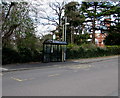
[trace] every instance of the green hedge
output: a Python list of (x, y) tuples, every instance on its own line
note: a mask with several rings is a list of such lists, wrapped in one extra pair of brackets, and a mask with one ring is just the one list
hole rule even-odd
[(19, 53), (14, 50), (10, 48), (2, 48), (2, 65), (7, 64), (20, 62), (20, 57)]
[(2, 50), (2, 65), (15, 63), (19, 63), (34, 62), (38, 62), (42, 60), (42, 53), (37, 51), (38, 50), (31, 50), (28, 48), (19, 48), (17, 52), (16, 50), (9, 48), (5, 48), (5, 46)]
[(115, 45), (113, 46), (106, 46), (106, 50), (107, 49), (109, 54), (114, 55), (116, 55), (120, 54), (120, 46)]
[[(120, 53), (120, 46), (107, 46), (103, 48), (97, 47), (95, 45), (91, 44), (84, 44), (80, 46), (72, 44), (71, 44), (67, 46), (67, 59), (73, 59), (84, 58), (97, 57), (104, 56), (115, 55), (119, 55)], [(28, 48), (19, 48), (17, 51), (13, 49), (9, 48), (3, 48), (2, 51), (2, 65), (14, 63), (18, 63), (33, 62), (38, 62), (42, 61), (42, 52), (40, 52), (36, 50), (32, 50)]]
[(84, 58), (97, 57), (106, 56), (115, 55), (119, 55), (120, 53), (120, 46), (107, 46), (103, 48), (95, 46), (96, 45), (90, 44), (85, 44), (80, 46), (72, 45), (68, 45), (67, 48), (67, 57), (65, 58), (70, 59)]

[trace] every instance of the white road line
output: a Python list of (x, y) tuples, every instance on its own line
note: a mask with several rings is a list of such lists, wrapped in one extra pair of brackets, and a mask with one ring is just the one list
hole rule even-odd
[(0, 71), (4, 70), (7, 71), (8, 69), (0, 67)]
[(85, 69), (93, 67), (90, 65), (78, 65), (76, 66), (70, 66), (67, 68), (74, 69)]
[(17, 78), (11, 77), (12, 79), (17, 81), (22, 82), (23, 80)]
[(2, 72), (1, 74), (0, 72), (0, 76), (3, 76)]
[(19, 82), (21, 82), (29, 80), (33, 80), (34, 78), (25, 79), (21, 79), (12, 77), (10, 78)]
[(53, 75), (48, 75), (48, 77), (52, 77), (60, 75), (61, 74), (51, 74)]

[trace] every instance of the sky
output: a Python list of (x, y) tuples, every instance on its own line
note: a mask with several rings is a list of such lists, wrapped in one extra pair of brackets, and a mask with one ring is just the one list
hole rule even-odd
[[(44, 13), (41, 14), (41, 10), (45, 10), (48, 15), (49, 16), (54, 17), (52, 16), (57, 17), (53, 14), (55, 13), (51, 10), (50, 9), (48, 5), (50, 2), (57, 2), (55, 1), (60, 2), (66, 1), (64, 2), (76, 1), (80, 3), (82, 1), (80, 0), (0, 0), (0, 2), (1, 4), (1, 1), (8, 2), (6, 3), (15, 2), (20, 2), (24, 1), (29, 3), (31, 8), (36, 8), (37, 10), (37, 18), (38, 18), (36, 22), (35, 19), (35, 14), (31, 11), (30, 15), (34, 21), (35, 23), (36, 25), (37, 23), (37, 30), (36, 28), (37, 32), (36, 34), (41, 36), (42, 33), (42, 35), (50, 33), (51, 30), (55, 30), (57, 28), (55, 26), (47, 25), (48, 26), (42, 25), (40, 24), (43, 23), (47, 23), (48, 21), (49, 20), (40, 19), (41, 15), (44, 16), (46, 16), (46, 14)], [(37, 3), (37, 7), (36, 5)]]
[[(55, 1), (61, 2), (65, 1), (67, 3), (71, 1), (76, 1), (80, 3), (83, 1), (81, 0), (0, 0), (1, 1), (5, 1), (10, 2), (14, 1), (17, 2), (15, 1), (20, 2), (25, 1), (29, 3), (31, 8), (36, 8), (37, 10), (36, 9), (37, 15), (37, 21), (34, 22), (37, 24), (37, 30), (36, 28), (37, 32), (36, 34), (39, 36), (46, 34), (50, 33), (51, 30), (55, 30), (57, 28), (55, 26), (47, 25), (48, 26), (42, 25), (40, 24), (42, 23), (47, 23), (48, 21), (49, 20), (45, 20), (40, 18), (42, 16), (40, 15), (45, 16), (47, 15), (45, 13), (41, 13), (41, 10), (44, 10), (49, 16), (54, 17), (52, 16), (56, 17), (54, 14), (53, 10), (50, 10), (49, 6), (47, 5), (51, 2), (57, 2)], [(34, 21), (35, 17), (34, 16), (36, 15), (32, 13), (34, 12), (31, 12), (30, 14)], [(86, 2), (95, 1), (99, 1), (97, 0), (86, 0)], [(117, 0), (110, 0), (113, 1), (119, 1)], [(105, 0), (100, 0), (103, 1), (107, 1)]]
[[(63, 0), (32, 0), (31, 2), (34, 4), (34, 3), (42, 3), (42, 5), (41, 6), (38, 6), (38, 10), (40, 10), (40, 9), (45, 9), (45, 10), (49, 16), (53, 16), (54, 15), (53, 10), (50, 10), (50, 8), (49, 7), (48, 4), (49, 2), (56, 2), (56, 1), (63, 2)], [(42, 34), (48, 34), (48, 33), (51, 33), (49, 31), (55, 30), (56, 28), (55, 26), (47, 25), (47, 26), (41, 25), (38, 23), (38, 28), (37, 29), (38, 32), (37, 33), (38, 35), (42, 33)], [(82, 0), (64, 0), (67, 3), (71, 1), (76, 1), (80, 3), (82, 2)], [(42, 20), (42, 19), (38, 20), (39, 22), (47, 22), (47, 20)], [(89, 2), (91, 1), (98, 1), (98, 0), (85, 0)], [(101, 1), (106, 1), (106, 0), (101, 0)], [(38, 12), (39, 15), (42, 13), (39, 13), (39, 11)], [(117, 1), (117, 0), (114, 0), (114, 1)], [(56, 16), (54, 16), (55, 18)], [(100, 0), (99, 1), (100, 1)]]
[[(72, 1), (76, 1), (80, 3), (81, 1), (82, 0), (42, 0), (42, 4), (44, 4), (39, 7), (38, 8), (38, 9), (42, 9), (46, 11), (48, 15), (49, 16), (53, 17), (54, 14), (54, 18), (58, 16), (55, 16), (54, 12), (52, 12), (54, 11), (50, 9), (48, 5), (50, 2), (56, 2), (57, 1), (63, 3), (61, 2), (65, 1), (66, 3)], [(56, 26), (51, 25), (53, 26), (49, 25), (46, 26), (42, 25), (38, 25), (38, 29), (37, 27), (38, 31), (38, 34), (42, 32), (43, 34), (50, 33), (49, 31), (57, 29), (56, 28)], [(47, 22), (47, 20), (41, 19), (40, 22), (44, 22), (42, 23)], [(39, 0), (35, 0), (37, 1)], [(46, 14), (45, 13), (45, 15), (46, 15)], [(38, 21), (39, 21), (39, 20), (38, 19)]]
[[(40, 17), (42, 16), (40, 15), (45, 16), (47, 15), (44, 13), (41, 14), (41, 10), (45, 10), (48, 15), (49, 16), (54, 17), (54, 18), (58, 16), (55, 16), (54, 11), (53, 13), (53, 9), (52, 11), (48, 5), (50, 2), (56, 2), (57, 1), (62, 3), (64, 1), (62, 0), (32, 0), (30, 1), (33, 5), (36, 4), (40, 4), (40, 6), (36, 6), (37, 8), (38, 17), (37, 23), (38, 21), (37, 25), (38, 23), (37, 28), (37, 35), (41, 35), (42, 32), (43, 35), (46, 34), (50, 33), (51, 34), (50, 30), (51, 31), (56, 29), (56, 26), (52, 25), (48, 25), (44, 26), (46, 25), (41, 25), (41, 23), (46, 23), (49, 21), (44, 19), (39, 18)], [(72, 1), (76, 1), (80, 3), (81, 3), (81, 0), (64, 0), (66, 3)]]

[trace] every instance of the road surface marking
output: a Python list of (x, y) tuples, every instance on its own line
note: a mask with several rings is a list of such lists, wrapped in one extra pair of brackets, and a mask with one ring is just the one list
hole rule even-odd
[(51, 74), (53, 75), (48, 75), (48, 77), (51, 77), (61, 75), (59, 74)]
[(60, 68), (65, 68), (67, 66), (59, 66), (61, 67), (57, 67)]
[(0, 72), (0, 76), (3, 76), (2, 72), (1, 74)]
[(35, 78), (23, 79), (22, 79), (11, 77), (12, 79), (20, 82), (29, 80), (33, 80)]
[(3, 71), (7, 71), (8, 69), (0, 67), (0, 70)]
[(27, 80), (32, 80), (36, 78), (30, 78)]
[(23, 81), (30, 80), (36, 79), (34, 78), (30, 78), (28, 79), (22, 79)]
[(76, 66), (72, 66), (71, 68), (71, 66), (68, 68), (73, 69), (84, 69), (92, 67), (91, 65), (78, 65)]
[(18, 78), (11, 77), (12, 79), (17, 81), (21, 82), (24, 81)]

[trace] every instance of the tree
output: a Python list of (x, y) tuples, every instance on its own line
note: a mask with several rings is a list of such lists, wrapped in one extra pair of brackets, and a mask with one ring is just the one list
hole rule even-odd
[(77, 2), (69, 2), (69, 3), (65, 5), (65, 17), (67, 17), (67, 22), (71, 24), (68, 26), (67, 33), (67, 39), (69, 40), (66, 40), (70, 43), (74, 43), (75, 38), (74, 35), (76, 34), (77, 36), (77, 33), (81, 33), (80, 30), (80, 29), (82, 26), (82, 24), (84, 21), (85, 20), (84, 15), (81, 14), (79, 8), (80, 4)]
[(42, 49), (42, 47), (40, 47), (40, 43), (41, 43), (39, 38), (37, 37), (36, 36), (36, 30), (35, 20), (30, 15), (31, 13), (34, 14), (34, 10), (33, 12), (29, 12), (31, 11), (30, 4), (26, 2), (13, 2), (5, 3), (7, 2), (2, 2), (2, 51), (3, 64), (13, 63), (30, 62), (37, 61), (41, 61), (42, 57), (42, 53), (40, 52)]
[[(54, 2), (49, 2), (48, 7), (49, 5), (49, 11), (50, 9), (51, 13), (48, 13), (46, 10), (46, 9), (41, 10), (41, 14), (42, 13), (40, 17), (40, 18), (44, 20), (45, 21), (41, 24), (44, 25), (46, 25), (44, 26), (48, 25), (52, 26), (50, 25), (56, 26), (56, 28), (55, 32), (56, 32), (56, 30), (61, 38), (62, 30), (62, 20), (64, 8), (65, 2), (64, 1), (62, 2), (56, 1)], [(49, 23), (44, 22), (46, 21)]]
[(88, 43), (88, 41), (86, 40), (90, 39), (90, 35), (87, 33), (83, 34), (75, 35), (75, 38), (74, 43), (78, 45), (85, 44), (83, 43)]
[(120, 37), (120, 28), (119, 30), (120, 26), (120, 2), (118, 2), (118, 4), (111, 9), (112, 15), (113, 13), (114, 21), (112, 23), (114, 24), (109, 28), (109, 32), (107, 37), (105, 38), (104, 43), (107, 45), (120, 45), (120, 41), (119, 43)]
[(2, 7), (2, 37), (3, 45), (6, 45), (9, 38), (13, 33), (13, 31), (21, 24), (14, 22), (17, 20), (14, 18), (15, 19), (14, 21), (12, 17), (14, 17), (14, 13), (13, 15), (14, 11), (15, 13), (16, 5), (18, 3), (12, 2), (11, 3), (9, 6), (6, 2), (2, 2), (3, 6)]
[[(2, 25), (2, 41), (3, 47), (19, 47), (22, 43), (22, 45), (26, 44), (27, 46), (25, 46), (25, 47), (29, 46), (27, 44), (28, 44), (27, 42), (28, 40), (32, 40), (31, 41), (29, 44), (31, 43), (31, 46), (29, 45), (31, 47), (33, 47), (32, 42), (33, 41), (36, 41), (34, 40), (36, 36), (35, 35), (35, 27), (33, 22), (29, 15), (29, 4), (26, 2), (19, 2), (21, 3), (15, 2), (10, 2), (10, 4), (6, 3), (7, 2), (2, 2), (2, 22), (3, 20)], [(26, 39), (26, 43), (25, 41)]]
[[(96, 44), (95, 43), (95, 32), (96, 30), (100, 30), (102, 29), (96, 26), (96, 22), (99, 22), (102, 18), (107, 16), (112, 14), (110, 12), (110, 10), (113, 6), (111, 3), (107, 2), (82, 2), (81, 11), (82, 9), (83, 13), (86, 17), (86, 21), (85, 22), (87, 26), (86, 26), (92, 33), (92, 43)], [(90, 25), (91, 24), (93, 25)]]

